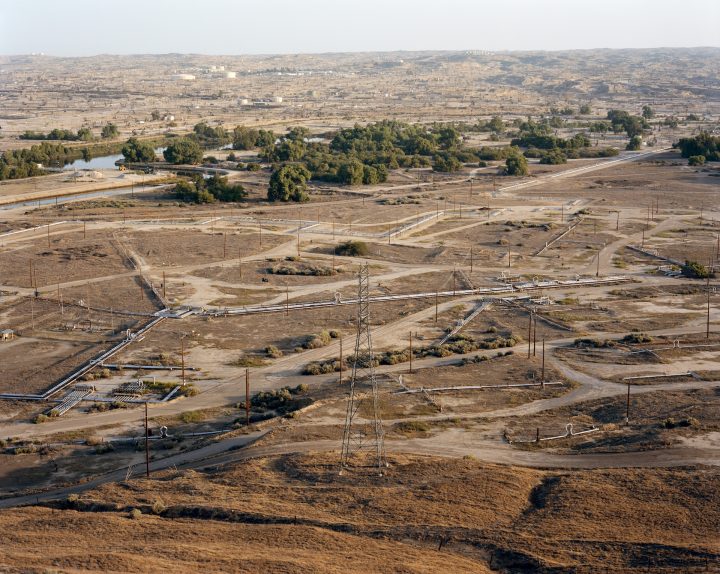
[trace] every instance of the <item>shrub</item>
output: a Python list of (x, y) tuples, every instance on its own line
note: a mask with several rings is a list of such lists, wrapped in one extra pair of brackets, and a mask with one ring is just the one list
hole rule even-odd
[(701, 155), (693, 155), (695, 156), (690, 156), (688, 159), (688, 165), (691, 166), (701, 166), (705, 164), (706, 160), (705, 156)]
[(632, 333), (623, 337), (619, 342), (626, 344), (636, 344), (649, 343), (653, 341), (652, 337), (646, 334), (642, 333)]
[(366, 256), (369, 252), (366, 242), (350, 240), (335, 247), (335, 255), (354, 257), (359, 256)]
[(166, 507), (162, 500), (158, 499), (156, 499), (152, 505), (152, 510), (153, 514), (158, 515), (162, 514), (166, 509)]
[(431, 429), (430, 425), (426, 422), (422, 421), (404, 421), (399, 423), (396, 423), (395, 428), (396, 431), (406, 433), (423, 432), (429, 432)]
[(141, 510), (140, 510), (136, 508), (132, 508), (128, 513), (128, 518), (135, 520), (137, 520), (141, 518), (142, 514)]
[(683, 276), (691, 278), (705, 279), (710, 276), (710, 272), (708, 268), (704, 265), (696, 261), (686, 260), (681, 270)]
[(193, 423), (198, 423), (203, 421), (205, 417), (202, 412), (198, 411), (187, 411), (182, 413), (180, 417), (183, 422), (188, 424)]
[(103, 442), (94, 446), (94, 450), (95, 454), (104, 454), (115, 451), (114, 447), (111, 443), (107, 442)]
[(268, 345), (265, 349), (265, 352), (269, 357), (274, 358), (278, 358), (283, 356), (283, 352), (278, 348), (277, 347), (272, 345)]
[(46, 422), (50, 419), (47, 415), (43, 414), (38, 414), (32, 421), (36, 424), (41, 424)]
[(303, 348), (308, 349), (314, 349), (324, 347), (330, 343), (331, 337), (328, 331), (324, 330), (317, 334), (311, 335), (307, 338), (303, 344)]

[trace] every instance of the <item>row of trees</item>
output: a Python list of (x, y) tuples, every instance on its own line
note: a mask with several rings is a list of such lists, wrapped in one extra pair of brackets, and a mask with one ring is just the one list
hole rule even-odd
[(28, 149), (6, 150), (0, 157), (0, 180), (11, 179), (17, 179), (39, 175), (44, 175), (44, 170), (38, 165), (49, 166), (54, 165), (61, 166), (82, 156), (82, 152), (77, 149), (70, 148), (61, 144), (43, 142)]
[[(18, 139), (31, 140), (69, 141), (92, 141), (96, 139), (92, 131), (88, 127), (83, 127), (76, 132), (66, 129), (56, 128), (47, 133), (27, 131), (20, 135)], [(116, 138), (119, 134), (118, 127), (111, 123), (107, 123), (101, 130), (101, 137), (104, 139)]]
[[(682, 138), (673, 146), (680, 149), (682, 157), (687, 158), (695, 157), (694, 164), (701, 164), (707, 161), (720, 161), (720, 136), (713, 136), (707, 132), (702, 132), (694, 137), (686, 138)], [(702, 161), (699, 160), (702, 156)]]
[(177, 198), (182, 201), (199, 204), (204, 203), (212, 203), (216, 201), (227, 202), (235, 202), (240, 201), (246, 197), (247, 193), (241, 184), (237, 184), (233, 185), (228, 183), (227, 177), (222, 177), (216, 174), (211, 178), (205, 179), (202, 175), (198, 174), (192, 176), (190, 180), (178, 182), (174, 188), (174, 192)]

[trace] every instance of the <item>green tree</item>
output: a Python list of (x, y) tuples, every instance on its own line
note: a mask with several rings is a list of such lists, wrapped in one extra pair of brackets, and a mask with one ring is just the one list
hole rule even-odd
[(589, 115), (593, 112), (590, 105), (586, 103), (587, 104), (582, 104), (579, 109), (579, 113), (582, 115)]
[(338, 171), (338, 179), (340, 183), (353, 186), (362, 184), (364, 176), (364, 165), (358, 160), (350, 160), (352, 161), (342, 163)]
[(101, 137), (104, 139), (109, 139), (114, 138), (119, 136), (119, 131), (116, 125), (110, 122), (109, 122), (101, 129)]
[(500, 133), (504, 130), (505, 126), (504, 122), (500, 116), (493, 116), (487, 125), (490, 130), (495, 133)]
[(287, 135), (284, 137), (288, 140), (298, 142), (304, 142), (304, 140), (311, 137), (311, 133), (309, 129), (305, 127), (294, 127), (289, 129)]
[(688, 165), (693, 166), (701, 166), (705, 164), (706, 160), (705, 156), (701, 155), (697, 155), (693, 156), (688, 157)]
[(259, 132), (255, 129), (243, 126), (237, 126), (233, 132), (233, 149), (240, 150), (248, 150), (256, 148), (259, 136)]
[(654, 111), (651, 107), (650, 105), (643, 105), (642, 108), (642, 117), (647, 120), (648, 120), (652, 119), (655, 115)]
[(203, 152), (198, 142), (190, 138), (181, 138), (168, 146), (163, 153), (165, 159), (168, 163), (175, 164), (198, 164), (202, 162), (203, 156)]
[(123, 147), (121, 151), (124, 157), (126, 162), (132, 163), (141, 162), (153, 162), (155, 159), (155, 152), (153, 146), (146, 142), (140, 141), (136, 138), (130, 138)]
[(634, 135), (636, 136), (631, 137), (629, 142), (626, 147), (626, 150), (631, 151), (637, 151), (641, 149), (642, 143), (642, 138), (638, 135)]
[(308, 201), (309, 197), (306, 192), (307, 186), (307, 182), (311, 175), (305, 166), (296, 164), (288, 164), (277, 169), (271, 174), (268, 190), (268, 200), (273, 201), (290, 201), (301, 202)]
[(83, 127), (78, 130), (76, 139), (82, 141), (90, 141), (94, 139), (92, 131), (88, 127)]
[(563, 164), (567, 163), (567, 157), (559, 148), (554, 148), (543, 155), (540, 160), (540, 164), (551, 164), (549, 165)]
[(458, 171), (464, 166), (453, 153), (443, 152), (434, 156), (432, 167), (433, 171), (438, 172), (453, 172)]
[(516, 176), (523, 176), (528, 175), (528, 165), (527, 160), (523, 155), (518, 154), (510, 156), (506, 160), (506, 165), (503, 172), (507, 175)]

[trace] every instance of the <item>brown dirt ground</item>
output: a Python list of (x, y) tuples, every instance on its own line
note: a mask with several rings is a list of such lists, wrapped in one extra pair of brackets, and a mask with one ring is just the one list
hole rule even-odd
[[(205, 570), (272, 572), (370, 572), (505, 571), (562, 572), (656, 572), (681, 567), (686, 572), (699, 572), (719, 559), (716, 535), (720, 514), (708, 501), (720, 496), (716, 469), (578, 471), (574, 472), (540, 471), (482, 464), (475, 461), (394, 455), (383, 478), (356, 469), (338, 477), (336, 456), (320, 454), (260, 458), (214, 472), (172, 472), (150, 480), (136, 480), (127, 485), (107, 485), (83, 495), (78, 502), (3, 511), (0, 520), (6, 535), (0, 560), (8, 568), (51, 568), (148, 572), (170, 567), (179, 572)], [(144, 514), (134, 521), (127, 517), (130, 508), (140, 508)], [(161, 500), (160, 516), (152, 515), (151, 505)], [(338, 562), (339, 555), (356, 558)]]
[[(684, 391), (662, 391), (631, 395), (630, 413), (631, 425), (625, 428), (626, 399), (624, 395), (581, 403), (508, 422), (508, 434), (512, 440), (528, 440), (535, 437), (536, 428), (540, 428), (541, 436), (557, 436), (565, 433), (565, 423), (574, 422), (576, 432), (596, 424), (602, 431), (574, 438), (541, 442), (539, 447), (561, 452), (625, 452), (631, 450), (647, 450), (665, 447), (677, 442), (680, 437), (692, 436), (720, 430), (720, 389), (697, 389)], [(665, 427), (664, 421), (672, 419), (678, 422), (692, 418), (698, 422), (687, 426)], [(521, 447), (535, 449), (539, 446), (532, 443)]]
[(14, 244), (0, 253), (0, 273), (3, 283), (24, 287), (30, 287), (30, 262), (33, 262), (37, 286), (53, 285), (59, 281), (67, 282), (126, 272), (131, 270), (109, 231), (87, 231), (87, 238), (83, 239), (81, 230), (56, 236), (51, 235), (49, 249), (44, 238), (20, 244)]

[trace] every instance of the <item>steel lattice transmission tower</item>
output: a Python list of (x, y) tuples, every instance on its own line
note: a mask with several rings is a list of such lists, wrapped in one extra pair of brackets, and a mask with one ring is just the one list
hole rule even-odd
[[(342, 444), (341, 457), (341, 470), (349, 466), (351, 458), (361, 451), (370, 451), (373, 461), (372, 466), (376, 466), (381, 472), (387, 466), (384, 445), (384, 432), (379, 407), (378, 387), (375, 372), (375, 360), (372, 344), (369, 320), (369, 268), (367, 263), (360, 267), (358, 284), (357, 331), (350, 386)], [(369, 386), (369, 391), (359, 392), (358, 387), (360, 383)], [(365, 407), (362, 414), (358, 414), (361, 407)]]

